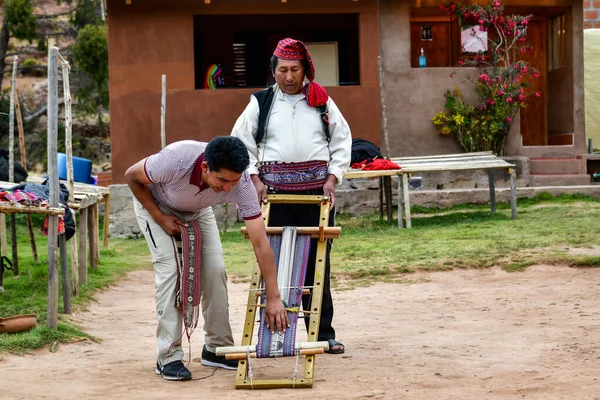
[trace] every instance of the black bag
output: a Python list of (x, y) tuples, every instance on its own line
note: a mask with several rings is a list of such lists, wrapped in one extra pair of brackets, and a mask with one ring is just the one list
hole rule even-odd
[(358, 163), (368, 159), (372, 159), (376, 157), (383, 158), (379, 147), (368, 141), (363, 139), (357, 138), (352, 139), (351, 156), (351, 164)]
[[(0, 148), (0, 181), (9, 181), (9, 153), (7, 149)], [(14, 164), (14, 183), (18, 183), (23, 181), (27, 179), (28, 173), (24, 167), (19, 163), (15, 159)]]

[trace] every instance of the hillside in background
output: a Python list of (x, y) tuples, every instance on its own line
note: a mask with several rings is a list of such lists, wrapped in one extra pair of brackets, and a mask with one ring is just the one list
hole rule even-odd
[[(94, 172), (110, 170), (110, 125), (107, 109), (99, 109), (98, 115), (91, 115), (88, 103), (83, 103), (77, 97), (78, 92), (88, 87), (90, 78), (81, 72), (73, 57), (73, 47), (84, 24), (80, 22), (85, 7), (85, 18), (95, 18), (98, 24), (102, 24), (99, 6), (94, 7), (94, 0), (73, 0), (70, 5), (67, 1), (47, 0), (31, 0), (36, 23), (36, 37), (32, 40), (15, 38), (11, 31), (5, 58), (5, 65), (0, 98), (0, 112), (8, 114), (10, 109), (10, 89), (14, 54), (18, 57), (16, 84), (24, 124), (25, 144), (27, 159), (27, 169), (33, 174), (40, 175), (45, 173), (47, 159), (46, 152), (47, 121), (45, 111), (47, 104), (47, 44), (49, 38), (53, 38), (61, 56), (71, 65), (70, 83), (73, 100), (73, 155), (93, 160)], [(64, 152), (64, 109), (62, 105), (63, 89), (62, 71), (59, 64), (59, 152)], [(8, 149), (8, 116), (0, 113), (0, 147)], [(0, 1), (0, 23), (5, 26), (5, 12), (7, 1)], [(19, 160), (20, 154), (16, 137), (15, 158)], [(94, 103), (94, 93), (88, 93)], [(19, 134), (15, 125), (15, 135)]]

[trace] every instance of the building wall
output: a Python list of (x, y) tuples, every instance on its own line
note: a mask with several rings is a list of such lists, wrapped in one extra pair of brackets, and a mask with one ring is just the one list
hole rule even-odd
[[(467, 89), (467, 75), (475, 73), (476, 69), (458, 68), (411, 68), (410, 59), (410, 8), (419, 3), (425, 7), (438, 7), (443, 1), (429, 0), (380, 0), (380, 15), (381, 21), (380, 34), (383, 58), (384, 84), (388, 136), (391, 156), (420, 156), (451, 153), (463, 151), (451, 137), (440, 136), (431, 122), (433, 116), (444, 109), (445, 100), (443, 95), (446, 90), (458, 87), (467, 95), (473, 91)], [(560, 129), (574, 132), (574, 145), (557, 149), (547, 146), (523, 147), (518, 116), (513, 122), (505, 148), (505, 155), (521, 155), (531, 157), (544, 157), (559, 153), (568, 156), (585, 152), (585, 135), (583, 111), (582, 29), (583, 12), (580, 0), (572, 0), (573, 34), (568, 36), (572, 50), (568, 55), (570, 74), (551, 77), (556, 81), (562, 81), (562, 85), (571, 85), (573, 98), (555, 119), (561, 118)], [(536, 6), (540, 4), (533, 0), (510, 1), (511, 6)], [(563, 0), (545, 1), (544, 5), (566, 5)]]
[(583, 3), (584, 17), (583, 15), (584, 21), (583, 25), (584, 29), (595, 28), (600, 28), (600, 0), (584, 0)]
[(247, 104), (251, 94), (258, 89), (195, 90), (193, 15), (208, 14), (342, 13), (346, 12), (359, 13), (359, 35), (361, 82), (360, 86), (328, 87), (328, 91), (348, 121), (354, 137), (361, 137), (376, 143), (380, 143), (380, 94), (377, 64), (379, 36), (376, 0), (362, 0), (358, 2), (343, 0), (322, 1), (316, 0), (283, 3), (266, 0), (235, 0), (224, 2), (214, 1), (208, 5), (196, 0), (158, 0), (134, 1), (128, 6), (124, 0), (108, 0), (109, 52), (112, 163), (113, 183), (123, 183), (125, 170), (138, 160), (160, 150), (161, 74), (167, 74), (167, 98), (166, 129), (167, 143), (183, 139), (209, 140), (217, 135), (228, 135), (236, 120)]

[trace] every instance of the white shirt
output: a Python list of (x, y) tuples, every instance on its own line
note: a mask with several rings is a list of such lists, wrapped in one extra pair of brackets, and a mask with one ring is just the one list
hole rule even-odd
[(251, 174), (258, 174), (258, 166), (263, 162), (287, 162), (326, 161), (328, 165), (328, 173), (336, 176), (339, 185), (350, 164), (352, 139), (349, 126), (333, 100), (329, 98), (328, 102), (329, 128), (331, 139), (328, 144), (324, 131), (321, 117), (317, 109), (308, 105), (303, 94), (289, 95), (275, 87), (275, 95), (263, 138), (258, 148), (254, 138), (258, 128), (259, 106), (257, 99), (252, 95), (248, 105), (236, 122), (231, 134), (241, 139), (247, 147), (250, 157), (250, 166), (247, 171)]

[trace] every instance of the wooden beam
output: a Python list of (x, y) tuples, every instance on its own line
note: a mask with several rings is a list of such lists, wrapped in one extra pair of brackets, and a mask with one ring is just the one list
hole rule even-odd
[[(504, 6), (537, 6), (541, 7), (562, 6), (571, 6), (576, 4), (576, 0), (504, 0), (503, 2)], [(444, 0), (411, 0), (411, 6), (421, 8), (437, 8), (448, 2)], [(476, 1), (470, 0), (456, 0), (457, 3), (470, 4), (476, 3)], [(487, 1), (485, 1), (486, 5)]]

